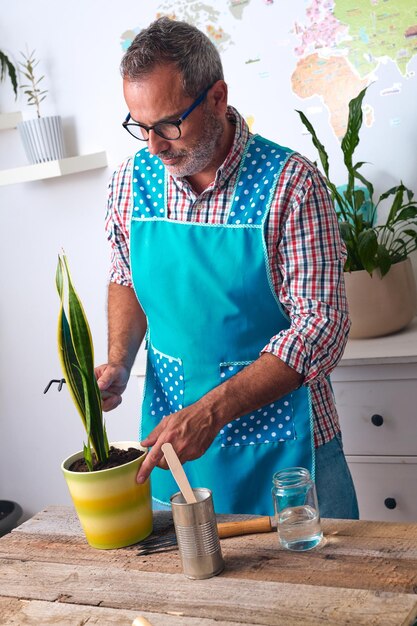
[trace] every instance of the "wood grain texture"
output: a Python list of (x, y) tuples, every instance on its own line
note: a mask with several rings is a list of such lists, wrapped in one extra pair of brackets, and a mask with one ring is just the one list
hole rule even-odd
[(218, 577), (202, 581), (190, 581), (181, 574), (163, 574), (155, 572), (134, 572), (117, 568), (108, 569), (85, 565), (81, 566), (53, 563), (41, 563), (0, 560), (0, 586), (2, 595), (23, 599), (42, 600), (71, 604), (146, 612), (179, 612), (189, 617), (219, 620), (255, 625), (299, 624), (308, 617), (308, 624), (353, 624), (370, 626), (374, 624), (396, 625), (405, 623), (416, 610), (417, 601), (414, 595), (352, 589), (323, 587), (317, 592), (317, 587), (251, 580), (250, 585), (243, 579), (225, 579)]
[[(177, 548), (162, 553), (139, 557), (137, 545), (115, 550), (95, 550), (87, 544), (73, 510), (68, 507), (50, 507), (0, 539), (0, 624), (131, 624), (136, 616), (143, 615), (153, 626), (168, 625), (232, 626), (238, 624), (295, 626), (301, 624), (309, 626), (350, 624), (360, 626), (412, 624), (417, 615), (417, 524), (323, 520), (325, 543), (318, 549), (303, 553), (296, 553), (281, 549), (275, 532), (222, 539), (221, 544), (227, 568), (220, 576), (207, 580), (191, 581), (184, 576)], [(154, 513), (154, 534), (159, 537), (174, 531), (170, 512)], [(218, 516), (219, 521), (251, 519), (251, 516)]]
[[(84, 625), (93, 626), (119, 626), (123, 625), (130, 626), (139, 615), (137, 611), (124, 609), (111, 609), (100, 607), (86, 606), (62, 603), (51, 603), (43, 601), (29, 600), (20, 600), (13, 598), (0, 598), (0, 624), (13, 624), (17, 626), (31, 626), (35, 624), (57, 626), (80, 626)], [(171, 613), (142, 612), (139, 614), (143, 616), (154, 626), (196, 626), (195, 618), (183, 616), (181, 612)], [(199, 626), (236, 626), (236, 622), (228, 622), (201, 618), (198, 622)]]

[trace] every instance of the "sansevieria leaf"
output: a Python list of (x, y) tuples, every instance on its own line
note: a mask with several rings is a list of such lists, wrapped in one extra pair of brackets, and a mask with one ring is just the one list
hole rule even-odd
[(103, 418), (100, 393), (94, 373), (94, 353), (90, 329), (82, 304), (73, 286), (66, 257), (62, 254), (58, 261), (56, 276), (56, 284), (61, 303), (58, 321), (58, 344), (62, 370), (74, 403), (81, 416), (88, 439), (88, 445), (84, 446), (85, 458), (88, 467), (91, 467), (91, 457), (90, 443), (93, 448), (98, 460), (103, 461), (107, 460), (109, 447)]

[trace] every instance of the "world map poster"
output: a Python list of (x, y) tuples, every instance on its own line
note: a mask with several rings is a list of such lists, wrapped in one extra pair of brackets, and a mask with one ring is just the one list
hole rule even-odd
[(363, 171), (366, 176), (372, 179), (377, 190), (379, 182), (384, 189), (401, 181), (417, 192), (416, 160), (417, 108), (417, 3), (411, 0), (226, 0), (197, 0), (150, 0), (141, 4), (140, 20), (126, 25), (126, 31), (121, 34), (120, 42), (122, 50), (126, 50), (137, 33), (155, 19), (163, 15), (192, 23), (208, 35), (220, 52), (229, 89), (229, 100), (243, 115), (253, 131), (301, 152), (313, 160), (317, 160), (315, 149), (296, 112), (301, 109), (310, 120), (329, 153), (332, 177), (341, 185), (345, 182), (340, 142), (346, 130), (349, 101), (367, 85), (368, 89), (363, 103), (364, 123), (356, 156), (367, 163)]

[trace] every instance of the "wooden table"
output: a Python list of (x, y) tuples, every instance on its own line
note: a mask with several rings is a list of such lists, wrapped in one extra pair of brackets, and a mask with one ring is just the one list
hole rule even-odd
[[(329, 520), (323, 521), (326, 540), (323, 546), (310, 552), (296, 553), (280, 549), (275, 532), (223, 539), (221, 543), (227, 569), (220, 575), (206, 580), (189, 580), (183, 574), (177, 549), (147, 556), (138, 556), (138, 546), (108, 551), (91, 549), (86, 543), (73, 510), (68, 507), (49, 507), (0, 540), (0, 624), (107, 625), (116, 624), (130, 626), (137, 615), (145, 616), (153, 626), (234, 626), (238, 624), (299, 626), (349, 624), (357, 626), (413, 624), (417, 614), (417, 524)], [(155, 534), (166, 534), (173, 530), (170, 512), (155, 513)], [(218, 516), (223, 521), (232, 516)]]

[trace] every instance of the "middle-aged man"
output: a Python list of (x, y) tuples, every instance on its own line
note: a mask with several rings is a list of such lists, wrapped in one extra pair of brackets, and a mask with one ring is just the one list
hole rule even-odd
[(205, 35), (187, 23), (161, 18), (139, 33), (124, 56), (121, 67), (128, 113), (124, 126), (135, 137), (147, 144), (115, 171), (110, 186), (106, 227), (113, 254), (108, 298), (109, 344), (108, 363), (96, 369), (105, 411), (119, 405), (138, 349), (146, 333), (147, 369), (140, 433), (143, 445), (151, 447), (137, 478), (142, 483), (152, 471), (153, 496), (161, 506), (178, 490), (166, 466), (160, 445), (170, 441), (185, 466), (192, 486), (211, 488), (217, 512), (271, 514), (271, 478), (277, 470), (293, 466), (307, 467), (315, 476), (321, 514), (330, 517), (358, 517), (356, 496), (341, 445), (339, 424), (328, 376), (343, 352), (349, 327), (343, 280), (344, 254), (335, 213), (324, 183), (316, 167), (298, 154), (250, 132), (242, 116), (227, 103), (227, 88), (218, 51)]

